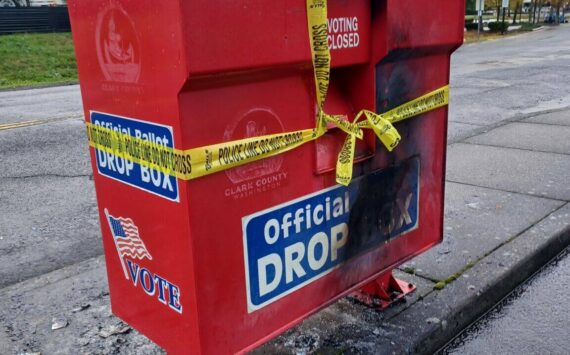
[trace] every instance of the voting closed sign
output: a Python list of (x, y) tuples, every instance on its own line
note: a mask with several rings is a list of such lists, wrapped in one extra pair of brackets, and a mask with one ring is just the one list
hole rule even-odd
[[(129, 185), (155, 195), (177, 202), (179, 201), (178, 182), (176, 178), (160, 171), (139, 164), (111, 153), (95, 149), (96, 164), (99, 174)], [(168, 147), (174, 148), (172, 128), (168, 126), (158, 124), (145, 121), (92, 111), (90, 117), (91, 123), (96, 126), (100, 126), (109, 129), (154, 143)]]
[(318, 279), (353, 258), (416, 228), (419, 222), (418, 210), (419, 202), (419, 159), (411, 159), (399, 165), (384, 169), (354, 180), (348, 187), (339, 185), (280, 205), (243, 218), (244, 255), (247, 287), (248, 311), (252, 312), (273, 302)]

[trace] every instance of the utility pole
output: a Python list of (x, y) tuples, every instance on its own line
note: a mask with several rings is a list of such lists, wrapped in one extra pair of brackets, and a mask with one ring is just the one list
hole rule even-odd
[(506, 8), (503, 7), (502, 12), (503, 12), (502, 15), (502, 34), (505, 34), (505, 18)]
[(478, 16), (478, 26), (477, 39), (478, 43), (480, 39), (480, 33), (483, 29), (483, 23), (482, 16), (483, 14), (484, 0), (476, 0), (476, 8)]
[(509, 0), (503, 0), (502, 3), (502, 23), (501, 32), (504, 36), (505, 32), (505, 16), (507, 9), (509, 6)]

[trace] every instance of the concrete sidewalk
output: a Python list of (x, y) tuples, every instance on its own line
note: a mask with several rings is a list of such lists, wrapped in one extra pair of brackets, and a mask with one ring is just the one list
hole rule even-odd
[[(395, 276), (417, 284), (418, 290), (404, 301), (381, 313), (344, 299), (313, 316), (294, 329), (256, 351), (260, 353), (386, 353), (431, 353), (491, 307), (515, 287), (570, 244), (570, 109), (525, 116), (487, 128), (483, 127), (449, 146), (446, 193), (445, 238), (442, 244), (402, 266)], [(145, 338), (122, 323), (110, 313), (104, 262), (101, 256), (5, 288), (0, 291), (0, 324), (6, 331), (0, 333), (0, 353), (40, 352), (46, 354), (91, 353), (154, 354), (163, 352)], [(65, 325), (62, 329), (51, 330), (55, 323)]]

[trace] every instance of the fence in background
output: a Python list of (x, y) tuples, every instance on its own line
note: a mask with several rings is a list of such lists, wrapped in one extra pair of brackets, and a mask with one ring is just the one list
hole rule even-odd
[(67, 7), (39, 7), (17, 8), (8, 8), (2, 7), (0, 10), (0, 34), (31, 32), (67, 32), (71, 31)]

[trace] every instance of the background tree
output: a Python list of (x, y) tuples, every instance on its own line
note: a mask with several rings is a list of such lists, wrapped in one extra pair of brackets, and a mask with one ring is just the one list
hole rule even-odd
[(495, 6), (497, 10), (497, 22), (501, 21), (500, 20), (500, 14), (501, 12), (502, 0), (494, 0), (495, 2)]
[(560, 22), (560, 10), (563, 5), (562, 2), (562, 0), (557, 0), (556, 2), (555, 0), (556, 12), (556, 23), (559, 24)]
[(466, 0), (466, 15), (472, 15), (476, 14), (476, 1), (480, 1), (478, 0)]
[(521, 13), (519, 11), (519, 9), (522, 13), (521, 5), (522, 5), (520, 0), (518, 0), (515, 2), (514, 9), (514, 13), (512, 23), (515, 24), (516, 24), (517, 16), (517, 14)]
[(540, 23), (540, 18), (543, 6), (545, 5), (545, 1), (543, 0), (537, 0), (538, 2), (538, 7), (537, 14), (536, 23)]

